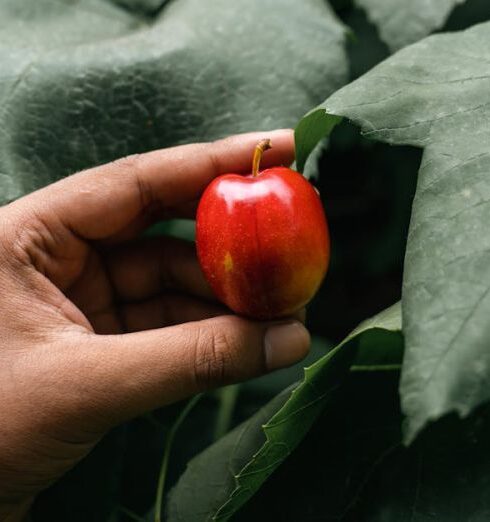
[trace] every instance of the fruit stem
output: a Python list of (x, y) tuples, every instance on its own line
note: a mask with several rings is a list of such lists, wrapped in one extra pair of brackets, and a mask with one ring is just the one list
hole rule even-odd
[(253, 158), (252, 177), (258, 176), (260, 163), (264, 152), (267, 150), (272, 148), (270, 139), (262, 139), (257, 145), (255, 149)]

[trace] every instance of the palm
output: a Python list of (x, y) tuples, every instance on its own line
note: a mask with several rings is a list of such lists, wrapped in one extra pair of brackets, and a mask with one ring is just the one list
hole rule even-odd
[[(51, 247), (49, 259), (43, 259), (43, 266), (38, 267), (54, 286), (47, 295), (59, 293), (57, 289), (64, 293), (62, 309), (70, 321), (90, 329), (99, 334), (117, 334), (162, 327), (181, 322), (213, 316), (221, 312), (221, 308), (212, 302), (212, 294), (203, 278), (196, 259), (194, 245), (172, 238), (142, 239), (124, 242), (107, 247), (83, 241), (72, 235), (61, 243), (62, 247)], [(44, 234), (43, 243), (58, 244)]]
[(120, 299), (112, 281), (103, 254), (93, 247), (88, 247), (87, 255), (79, 273), (66, 292), (67, 298), (75, 304), (89, 322), (92, 329), (99, 334), (115, 334), (128, 332), (121, 309)]

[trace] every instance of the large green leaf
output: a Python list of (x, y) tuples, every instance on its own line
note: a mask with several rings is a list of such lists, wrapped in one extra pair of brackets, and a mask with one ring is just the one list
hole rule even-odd
[[(403, 296), (404, 331), (406, 339), (406, 352), (401, 384), (402, 406), (408, 417), (406, 440), (412, 439), (428, 421), (455, 410), (464, 416), (480, 404), (490, 399), (490, 322), (490, 236), (487, 225), (490, 218), (490, 23), (484, 23), (464, 32), (432, 36), (401, 51), (329, 98), (321, 108), (306, 117), (297, 129), (301, 133), (311, 124), (316, 124), (321, 114), (328, 122), (339, 116), (346, 116), (362, 127), (364, 135), (393, 144), (404, 144), (424, 147), (406, 254)], [(309, 143), (297, 135), (297, 143)]]
[(286, 390), (270, 402), (259, 412), (190, 462), (186, 471), (170, 494), (168, 521), (200, 522), (207, 520), (227, 521), (260, 487), (273, 472), (291, 453), (308, 431), (325, 406), (330, 402), (336, 389), (343, 380), (356, 354), (357, 347), (363, 355), (363, 366), (368, 365), (367, 352), (372, 354), (371, 363), (376, 364), (385, 360), (385, 352), (393, 348), (399, 356), (401, 320), (400, 307), (396, 305), (372, 319), (363, 323), (338, 346), (307, 369), (302, 383), (295, 388)]
[(489, 405), (462, 422), (452, 415), (434, 424), (409, 448), (403, 447), (401, 430), (402, 416), (399, 405), (398, 384), (398, 372), (352, 372), (299, 446), (233, 520), (238, 522), (264, 519), (285, 522), (314, 521), (333, 522), (482, 522), (490, 519), (490, 485), (488, 474), (490, 463), (490, 410)]
[[(304, 111), (345, 83), (347, 68), (344, 46), (344, 29), (324, 0), (180, 0), (166, 3), (149, 0), (122, 0), (132, 11), (103, 0), (73, 0), (69, 2), (50, 0), (3, 0), (0, 7), (0, 203), (20, 196), (69, 173), (125, 155), (185, 142), (212, 139), (236, 132), (292, 126)], [(162, 5), (153, 19), (135, 14), (140, 6), (150, 9)]]
[(426, 36), (443, 25), (449, 16), (454, 7), (466, 1), (464, 0), (355, 0), (358, 5), (366, 10), (369, 18), (378, 28), (381, 37), (392, 50), (397, 50)]

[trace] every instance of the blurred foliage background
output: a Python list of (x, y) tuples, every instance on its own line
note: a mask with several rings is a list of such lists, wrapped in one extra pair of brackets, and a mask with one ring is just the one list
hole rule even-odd
[[(6, 108), (0, 116), (6, 132), (0, 140), (0, 187), (4, 202), (73, 171), (129, 153), (201, 139), (213, 139), (229, 133), (274, 126), (294, 126), (297, 120), (334, 90), (363, 74), (392, 53), (364, 11), (348, 0), (325, 2), (311, 1), (221, 2), (218, 8), (205, 1), (130, 0), (45, 3), (45, 12), (37, 13), (10, 0), (0, 7), (0, 59), (9, 61), (0, 92)], [(332, 262), (326, 281), (308, 310), (307, 324), (315, 339), (309, 359), (288, 370), (205, 395), (184, 422), (173, 445), (166, 489), (173, 487), (188, 461), (232, 428), (240, 424), (289, 385), (302, 378), (302, 368), (321, 357), (361, 321), (400, 300), (404, 252), (421, 151), (407, 147), (391, 147), (364, 139), (348, 122), (342, 122), (309, 168), (324, 203), (332, 237)], [(134, 420), (108, 434), (94, 452), (58, 483), (38, 497), (32, 512), (32, 521), (115, 522), (151, 519), (166, 435), (184, 405), (177, 404)], [(329, 480), (307, 460), (313, 448), (327, 444), (329, 437), (343, 438), (342, 430), (332, 435), (320, 421), (302, 445), (235, 520), (320, 520), (321, 494)], [(352, 400), (370, 388), (380, 402), (379, 416), (400, 419), (396, 398), (397, 375), (387, 375), (383, 384), (367, 375), (354, 377), (343, 401), (360, 412), (357, 430), (368, 429), (370, 421), (362, 416), (363, 405)], [(463, 29), (490, 17), (488, 0), (469, 0), (455, 7), (439, 31)], [(169, 234), (193, 240), (193, 222), (173, 221), (156, 225), (148, 234)], [(40, 30), (21, 45), (11, 34), (28, 30), (31, 18)], [(109, 55), (95, 60), (101, 34), (111, 42)], [(256, 41), (233, 42), (236, 32), (253, 28)], [(311, 474), (302, 487), (296, 479), (290, 489), (284, 487), (289, 477)], [(71, 24), (84, 29), (66, 39), (62, 32)], [(106, 19), (99, 29), (94, 22), (103, 3)], [(60, 107), (54, 106), (51, 89), (59, 83)], [(217, 74), (221, 80), (208, 97), (207, 82), (215, 81)], [(296, 495), (302, 498), (300, 505), (281, 501)], [(41, 34), (48, 19), (53, 37)], [(272, 40), (288, 32), (287, 45)], [(360, 520), (355, 513), (335, 520)], [(55, 39), (59, 38), (64, 53), (57, 54)], [(91, 85), (103, 95), (86, 95)], [(302, 510), (307, 503), (312, 511), (308, 518)], [(174, 10), (175, 18), (165, 16), (168, 8)], [(342, 427), (339, 410), (335, 424)], [(149, 33), (143, 31), (158, 18)], [(335, 462), (343, 470), (349, 463)], [(304, 23), (303, 30), (291, 29)], [(270, 510), (264, 519), (264, 505)], [(22, 180), (14, 174), (23, 171)]]

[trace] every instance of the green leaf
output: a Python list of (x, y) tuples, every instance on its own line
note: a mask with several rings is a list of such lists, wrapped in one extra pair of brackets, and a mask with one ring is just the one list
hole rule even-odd
[(438, 28), (442, 27), (454, 8), (467, 0), (381, 0), (355, 0), (357, 4), (365, 10), (369, 18), (378, 28), (382, 40), (387, 43), (391, 50), (394, 51), (419, 40)]
[(342, 119), (333, 115), (326, 115), (324, 110), (318, 109), (312, 111), (301, 119), (296, 129), (295, 136), (296, 158), (296, 164), (298, 172), (303, 172), (306, 162), (308, 158), (322, 138), (329, 135), (333, 129)]
[(266, 519), (290, 522), (319, 520), (329, 522), (424, 522), (431, 521), (456, 522), (485, 521), (489, 519), (490, 508), (488, 471), (490, 464), (490, 410), (488, 406), (461, 422), (453, 415), (434, 424), (409, 448), (404, 447), (402, 441), (402, 416), (399, 405), (398, 372), (352, 372), (299, 446), (241, 511), (233, 518), (235, 522), (261, 520), (267, 514)]
[(121, 0), (136, 9), (131, 11), (104, 0), (75, 0), (67, 2), (48, 0), (5, 0), (0, 3), (0, 170), (0, 205), (75, 171), (130, 154), (192, 141), (210, 140), (237, 132), (293, 126), (302, 113), (347, 81), (347, 62), (344, 46), (344, 28), (324, 0), (233, 0), (212, 0), (180, 0), (166, 3), (152, 19), (136, 14), (138, 6), (156, 7), (154, 0)]
[[(270, 400), (291, 385), (296, 383), (302, 379), (304, 375), (304, 368), (314, 364), (319, 359), (332, 349), (334, 345), (323, 338), (316, 336), (312, 336), (310, 351), (306, 358), (292, 366), (278, 370), (254, 379), (245, 382), (240, 385), (241, 389), (241, 394), (246, 396), (255, 408), (253, 414), (257, 409), (257, 403), (261, 405)], [(247, 419), (252, 413), (246, 416)], [(255, 397), (257, 402), (253, 400)]]
[[(293, 389), (285, 390), (246, 422), (221, 439), (190, 462), (186, 471), (170, 494), (168, 520), (194, 522), (209, 520), (226, 521), (246, 503), (280, 464), (287, 458), (309, 430), (322, 410), (331, 401), (335, 390), (343, 380), (356, 354), (356, 349), (366, 334), (376, 331), (379, 335), (378, 342), (390, 349), (394, 337), (400, 338), (401, 318), (399, 305), (395, 305), (372, 319), (363, 323), (339, 345), (307, 369), (303, 382)], [(372, 364), (377, 364), (378, 351), (373, 356)]]
[(393, 144), (403, 144), (424, 147), (406, 254), (403, 295), (403, 308), (406, 351), (401, 383), (402, 407), (408, 417), (406, 437), (410, 441), (427, 422), (454, 410), (464, 417), (476, 406), (489, 400), (490, 356), (488, 345), (490, 334), (490, 236), (486, 227), (490, 217), (490, 183), (487, 175), (490, 170), (490, 23), (484, 23), (464, 32), (432, 36), (399, 52), (356, 81), (337, 92), (326, 101), (322, 108), (328, 113), (347, 117), (362, 127), (364, 135)]

